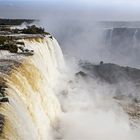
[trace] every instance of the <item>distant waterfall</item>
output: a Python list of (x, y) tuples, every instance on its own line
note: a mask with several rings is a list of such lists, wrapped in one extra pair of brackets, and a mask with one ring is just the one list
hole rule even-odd
[(51, 129), (57, 126), (58, 116), (61, 111), (59, 103), (53, 92), (53, 87), (59, 75), (59, 70), (64, 66), (64, 62), (62, 52), (57, 42), (53, 37), (53, 40), (49, 38), (45, 38), (43, 39), (39, 38), (37, 39), (27, 39), (23, 40), (25, 44), (25, 47), (29, 48), (34, 50), (35, 54), (32, 56), (23, 58), (22, 63), (19, 67), (15, 67), (12, 71), (10, 75), (6, 75), (5, 78), (8, 87), (6, 90), (7, 95), (9, 99), (9, 103), (5, 103), (0, 106), (0, 111), (5, 117), (5, 123), (1, 139), (6, 140), (51, 140)]
[(133, 48), (136, 48), (137, 46), (137, 40), (136, 36), (138, 31), (136, 28), (133, 36)]

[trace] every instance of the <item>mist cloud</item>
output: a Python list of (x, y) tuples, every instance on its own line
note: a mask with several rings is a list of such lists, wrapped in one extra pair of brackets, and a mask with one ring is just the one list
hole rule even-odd
[[(61, 82), (61, 86), (56, 86), (57, 96), (61, 104), (62, 110), (63, 111), (60, 117), (60, 122), (58, 130), (58, 134), (54, 136), (59, 139), (70, 140), (95, 140), (93, 139), (100, 140), (118, 140), (116, 139), (125, 140), (137, 140), (140, 138), (139, 129), (139, 123), (134, 123), (134, 128), (131, 121), (127, 113), (123, 109), (120, 105), (121, 103), (125, 107), (126, 103), (130, 103), (127, 100), (127, 96), (118, 103), (113, 97), (118, 95), (117, 89), (117, 85), (111, 85), (92, 77), (84, 77), (80, 76), (75, 78), (75, 73), (80, 70), (80, 68), (76, 68), (74, 63), (70, 67), (68, 73), (64, 73)], [(122, 91), (123, 95), (128, 96), (128, 91), (134, 88), (134, 86), (127, 83), (119, 83), (121, 87), (120, 90)], [(123, 85), (125, 84), (129, 87)]]

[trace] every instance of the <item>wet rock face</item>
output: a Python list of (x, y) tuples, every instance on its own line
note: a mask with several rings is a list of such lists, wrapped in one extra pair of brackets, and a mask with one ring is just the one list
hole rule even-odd
[(87, 77), (87, 74), (85, 72), (81, 71), (78, 72), (74, 75), (78, 76)]
[(4, 115), (0, 114), (0, 134), (1, 134), (3, 130), (4, 124), (5, 118), (4, 120)]
[(130, 119), (133, 123), (136, 121), (140, 122), (140, 93), (139, 95), (140, 87), (140, 70), (138, 69), (127, 67), (123, 67), (115, 64), (107, 63), (101, 63), (97, 65), (89, 63), (85, 63), (83, 62), (79, 64), (82, 68), (83, 69), (75, 74), (76, 78), (81, 78), (86, 81), (87, 78), (92, 78), (92, 80), (97, 80), (98, 84), (105, 84), (113, 89), (113, 96), (111, 92), (110, 95), (110, 97), (127, 113)]
[(4, 97), (0, 99), (0, 103), (9, 102), (9, 99), (6, 97)]
[(89, 63), (82, 63), (84, 64), (80, 64), (85, 72), (85, 73), (94, 75), (94, 76), (102, 81), (104, 81), (111, 84), (120, 82), (121, 81), (131, 81), (136, 84), (140, 84), (140, 70), (138, 69), (127, 67), (123, 67), (115, 64), (107, 63), (103, 64), (103, 63), (98, 65), (94, 65)]
[(103, 83), (108, 85), (112, 87), (114, 90), (115, 99), (124, 99), (128, 98), (129, 99), (134, 103), (140, 103), (140, 93), (139, 95), (140, 87), (140, 70), (138, 69), (127, 67), (123, 67), (115, 64), (107, 63), (96, 65), (89, 63), (80, 63), (80, 65), (82, 68), (82, 70), (76, 73), (76, 77), (79, 78), (79, 74), (83, 79), (84, 80), (86, 80), (86, 78), (89, 78), (93, 80), (97, 80), (101, 85)]
[[(6, 86), (4, 81), (1, 79), (0, 80), (0, 105), (6, 102), (9, 102), (8, 98), (6, 97), (5, 88), (8, 86)], [(0, 114), (0, 135), (1, 135), (3, 131), (4, 125), (5, 120), (4, 115)], [(2, 83), (2, 81), (3, 81), (3, 82)]]

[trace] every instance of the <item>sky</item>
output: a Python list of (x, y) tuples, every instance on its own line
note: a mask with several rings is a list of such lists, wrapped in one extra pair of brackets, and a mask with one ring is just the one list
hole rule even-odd
[[(15, 17), (22, 18), (37, 18), (37, 16), (41, 17), (42, 16), (44, 12), (49, 12), (46, 10), (51, 9), (52, 11), (65, 12), (62, 10), (65, 10), (67, 12), (75, 12), (80, 11), (80, 13), (90, 13), (88, 14), (89, 16), (91, 11), (95, 17), (95, 20), (104, 20), (110, 19), (117, 20), (121, 19), (122, 15), (124, 18), (122, 19), (127, 20), (139, 20), (140, 18), (139, 11), (140, 13), (140, 0), (0, 0), (0, 17), (15, 18)], [(96, 15), (94, 14), (95, 12), (96, 14)]]

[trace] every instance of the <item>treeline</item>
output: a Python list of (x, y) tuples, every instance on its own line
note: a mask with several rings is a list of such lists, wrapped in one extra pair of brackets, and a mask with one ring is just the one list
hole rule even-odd
[(0, 25), (20, 25), (25, 22), (29, 24), (33, 23), (35, 20), (33, 19), (0, 19)]
[(50, 33), (46, 32), (44, 28), (40, 27), (35, 26), (37, 25), (34, 25), (30, 26), (25, 27), (27, 28), (21, 29), (13, 29), (12, 32), (18, 34), (22, 34), (20, 33), (25, 34), (39, 34), (50, 35)]
[(0, 36), (0, 50), (8, 50), (12, 53), (17, 53), (18, 49), (18, 47), (15, 41), (8, 37), (4, 36)]
[(43, 34), (50, 35), (50, 33), (46, 32), (45, 33), (45, 29), (41, 27), (37, 27), (36, 25), (30, 25), (32, 26), (28, 26), (25, 28), (21, 29), (15, 28), (17, 29), (11, 29), (10, 27), (4, 26), (0, 26), (0, 31), (2, 32), (14, 34)]
[(22, 29), (21, 33), (28, 34), (44, 34), (45, 32), (44, 28), (35, 26), (36, 25), (31, 25), (33, 26), (27, 26), (27, 28)]

